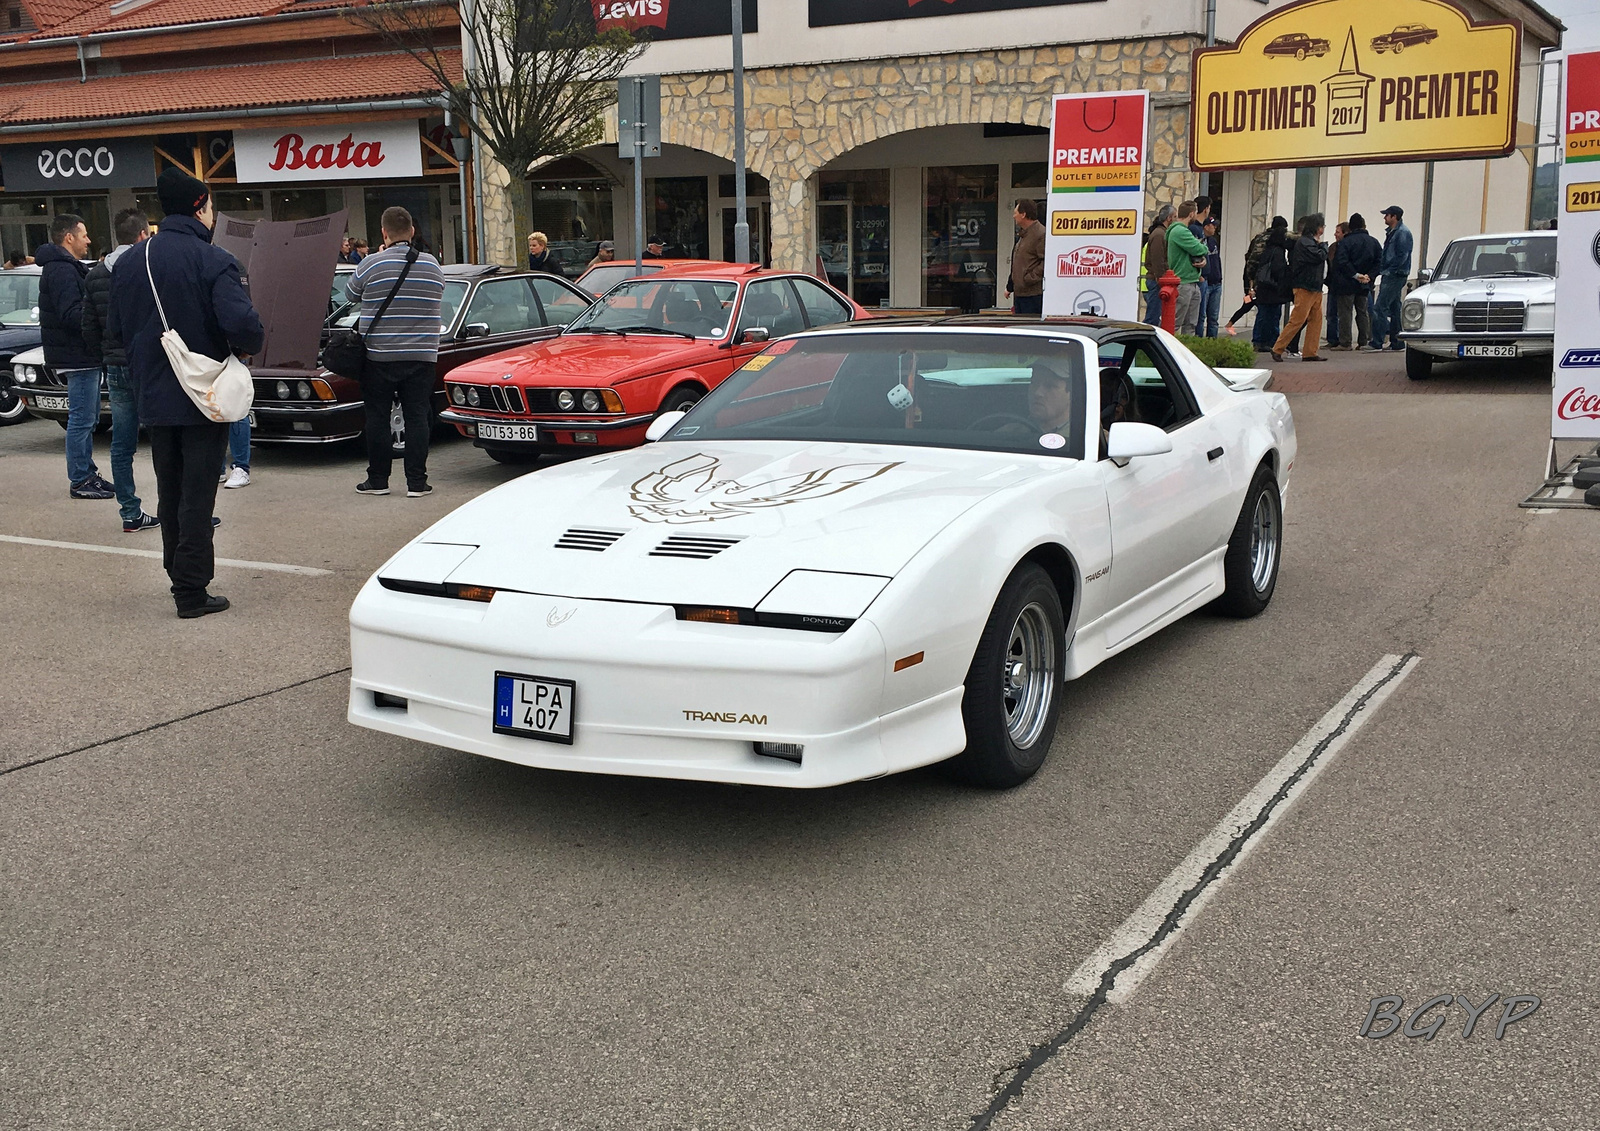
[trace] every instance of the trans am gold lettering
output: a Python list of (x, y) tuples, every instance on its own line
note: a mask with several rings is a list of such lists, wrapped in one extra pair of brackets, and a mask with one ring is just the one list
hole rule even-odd
[(767, 726), (767, 716), (747, 713), (727, 712), (709, 712), (685, 709), (682, 712), (686, 721)]

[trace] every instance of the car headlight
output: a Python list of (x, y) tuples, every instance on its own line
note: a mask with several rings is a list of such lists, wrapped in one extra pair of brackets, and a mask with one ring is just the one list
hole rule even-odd
[(285, 400), (289, 399), (291, 395), (291, 391), (290, 387), (286, 381), (278, 380), (275, 385), (275, 392), (277, 397), (281, 400)]
[(305, 400), (311, 400), (313, 396), (311, 386), (307, 381), (301, 380), (296, 383), (295, 389), (299, 398)]
[(468, 405), (472, 407), (479, 407), (481, 400), (478, 388), (473, 387), (467, 389), (466, 398)]
[(556, 402), (559, 409), (563, 411), (570, 411), (574, 409), (576, 402), (574, 395), (571, 391), (563, 390), (556, 395)]
[(601, 400), (598, 392), (592, 390), (584, 392), (582, 398), (583, 407), (586, 412), (596, 412), (600, 411), (601, 405)]
[(1424, 314), (1424, 303), (1418, 299), (1408, 299), (1402, 304), (1401, 319), (1402, 328), (1406, 330), (1418, 330), (1422, 326)]
[(24, 365), (14, 366), (14, 374), (18, 383), (33, 383), (36, 379), (36, 372), (32, 366)]
[(465, 393), (460, 386), (454, 386), (451, 391), (451, 397), (452, 403), (459, 406), (465, 403), (466, 398)]

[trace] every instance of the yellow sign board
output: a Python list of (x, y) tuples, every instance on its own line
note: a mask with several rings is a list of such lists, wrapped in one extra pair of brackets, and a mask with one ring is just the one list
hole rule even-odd
[(1570, 213), (1600, 211), (1600, 182), (1589, 182), (1567, 185), (1565, 210)]
[(1300, 0), (1255, 21), (1232, 46), (1197, 49), (1194, 55), (1190, 120), (1191, 164), (1196, 170), (1304, 166), (1500, 156), (1515, 148), (1521, 27), (1517, 21), (1478, 22), (1450, 0)]
[(1058, 236), (1102, 235), (1139, 235), (1139, 213), (1135, 210), (1116, 210), (1056, 211), (1051, 216), (1050, 234)]

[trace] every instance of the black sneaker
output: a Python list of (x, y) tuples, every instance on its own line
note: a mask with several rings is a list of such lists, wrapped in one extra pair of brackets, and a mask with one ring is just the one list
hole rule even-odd
[(433, 488), (428, 484), (425, 483), (418, 486), (407, 486), (406, 496), (410, 498), (424, 497), (432, 493)]
[(156, 516), (141, 512), (135, 520), (123, 520), (123, 533), (133, 533), (158, 527), (160, 523)]
[(211, 521), (213, 529), (220, 527), (222, 520), (216, 516), (212, 516)]
[(374, 495), (387, 495), (391, 492), (387, 482), (380, 484), (375, 483), (369, 478), (364, 480), (356, 486), (356, 491), (363, 494)]
[(70, 487), (69, 494), (72, 499), (87, 499), (91, 500), (110, 499), (115, 497), (115, 492), (109, 485), (103, 485), (96, 476), (91, 476)]
[(178, 609), (177, 616), (182, 619), (192, 619), (224, 611), (230, 607), (230, 603), (226, 597), (208, 595), (203, 603), (196, 606)]

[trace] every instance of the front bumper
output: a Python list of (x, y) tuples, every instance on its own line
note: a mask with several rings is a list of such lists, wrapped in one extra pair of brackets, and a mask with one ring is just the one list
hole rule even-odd
[(360, 402), (266, 402), (258, 400), (252, 407), (251, 442), (269, 443), (331, 443), (360, 437), (365, 426), (365, 406)]
[(1399, 338), (1406, 346), (1436, 357), (1454, 359), (1459, 356), (1459, 345), (1516, 345), (1518, 356), (1553, 355), (1553, 332), (1520, 332), (1500, 334), (1447, 331), (1400, 331)]
[[(69, 394), (66, 386), (38, 383), (19, 384), (12, 381), (10, 388), (23, 402), (33, 416), (64, 422), (68, 421), (69, 411), (67, 407), (39, 407), (38, 397), (57, 398), (64, 406)], [(103, 381), (100, 399), (100, 423), (109, 425), (111, 419), (110, 398)]]
[[(644, 434), (657, 414), (651, 413), (586, 419), (567, 417), (515, 417), (500, 415), (474, 414), (451, 406), (440, 413), (440, 420), (453, 425), (464, 435), (473, 438), (476, 446), (516, 451), (564, 451), (573, 446), (608, 448), (634, 447), (644, 442)], [(526, 424), (536, 426), (540, 438), (536, 441), (488, 440), (478, 437), (477, 426), (482, 424)]]
[[(862, 620), (838, 635), (771, 628), (679, 622), (670, 606), (499, 592), (489, 604), (389, 591), (372, 579), (366, 584), (351, 610), (352, 668), (348, 720), (356, 725), (528, 766), (552, 769), (791, 787), (824, 787), (948, 758), (964, 747), (960, 686), (891, 714), (880, 715), (886, 670), (885, 645), (872, 622)], [(495, 733), (492, 728), (493, 682), (497, 670), (576, 681), (574, 739), (571, 746)], [(800, 763), (755, 754), (757, 740), (803, 745)], [(377, 705), (374, 692), (406, 699), (406, 707)]]

